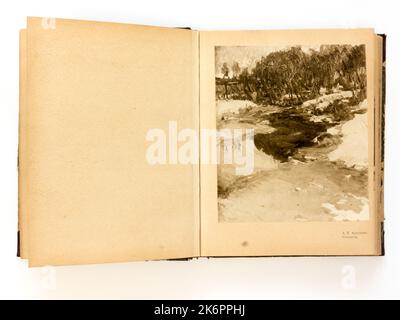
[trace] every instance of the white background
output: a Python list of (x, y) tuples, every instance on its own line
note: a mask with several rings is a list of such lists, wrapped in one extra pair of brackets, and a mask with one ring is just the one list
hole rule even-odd
[[(171, 298), (227, 299), (242, 298), (266, 299), (275, 298), (344, 298), (400, 298), (400, 256), (399, 165), (398, 161), (399, 143), (400, 40), (400, 19), (396, 1), (319, 1), (286, 1), (282, 0), (264, 1), (151, 1), (83, 1), (50, 1), (2, 1), (0, 12), (0, 142), (0, 298)], [(18, 31), (25, 26), (25, 19), (27, 15), (120, 22), (166, 26), (189, 26), (195, 29), (207, 30), (220, 29), (261, 29), (346, 27), (374, 27), (376, 32), (388, 34), (387, 57), (387, 108), (385, 204), (386, 212), (386, 257), (281, 258), (215, 259), (203, 259), (186, 262), (152, 262), (30, 269), (26, 263), (16, 258), (17, 198), (18, 86)]]

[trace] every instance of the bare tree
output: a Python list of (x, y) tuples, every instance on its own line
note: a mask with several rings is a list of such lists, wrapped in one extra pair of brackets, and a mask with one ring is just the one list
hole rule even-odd
[(237, 79), (240, 74), (241, 70), (239, 63), (235, 61), (236, 62), (233, 62), (232, 66), (232, 70), (234, 78), (236, 78)]

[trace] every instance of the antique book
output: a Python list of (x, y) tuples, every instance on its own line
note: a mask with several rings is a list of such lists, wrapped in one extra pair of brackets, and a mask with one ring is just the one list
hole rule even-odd
[(20, 31), (20, 93), (18, 254), (32, 266), (82, 264), (205, 257), (368, 255), (383, 255), (383, 156), (385, 37), (367, 29), (287, 30), (261, 31), (197, 31), (186, 28), (172, 28), (47, 18), (28, 18), (26, 29)]

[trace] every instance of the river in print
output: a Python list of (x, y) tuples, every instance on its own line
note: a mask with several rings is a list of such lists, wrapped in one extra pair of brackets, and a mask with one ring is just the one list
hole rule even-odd
[(319, 45), (314, 46), (260, 47), (243, 46), (225, 47), (215, 47), (215, 57), (217, 129), (254, 129), (254, 171), (248, 175), (237, 175), (233, 164), (218, 164), (218, 211), (220, 222), (265, 222), (360, 221), (369, 219), (368, 182), (368, 139), (366, 87), (365, 45)]

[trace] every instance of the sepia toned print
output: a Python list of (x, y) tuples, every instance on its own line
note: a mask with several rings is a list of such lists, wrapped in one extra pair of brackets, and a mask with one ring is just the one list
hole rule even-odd
[(217, 129), (254, 129), (254, 170), (250, 175), (242, 176), (236, 175), (234, 166), (222, 162), (218, 166), (218, 209), (220, 222), (256, 222), (361, 221), (369, 219), (368, 183), (368, 144), (365, 45), (319, 45), (311, 46), (264, 47), (254, 46), (215, 46), (215, 74)]

